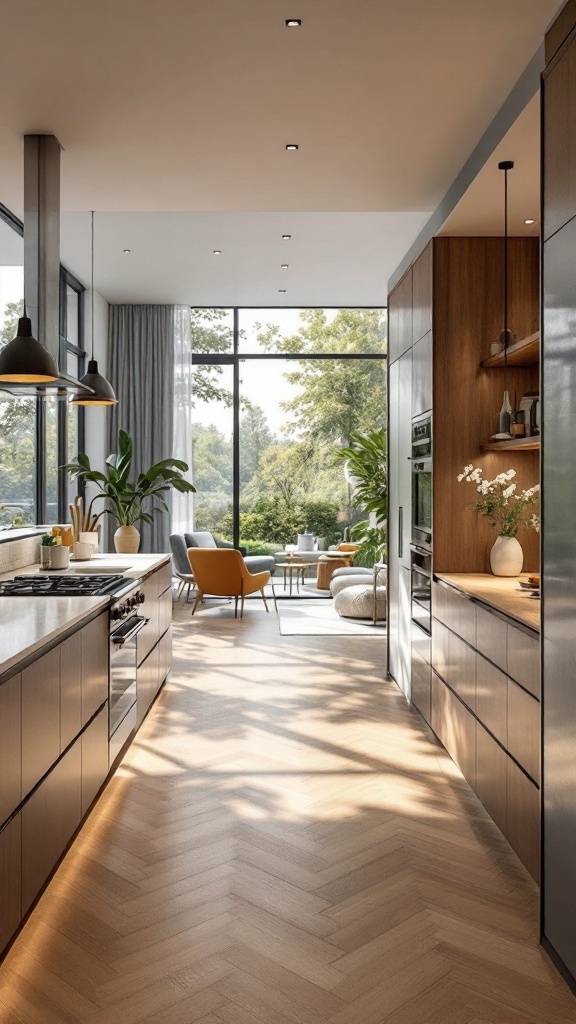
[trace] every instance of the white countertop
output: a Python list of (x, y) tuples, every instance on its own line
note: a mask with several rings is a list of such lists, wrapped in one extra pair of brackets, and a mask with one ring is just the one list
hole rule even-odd
[(68, 629), (79, 624), (96, 610), (106, 608), (109, 602), (107, 595), (100, 597), (28, 597), (0, 598), (0, 675), (4, 674), (25, 659), (39, 651)]
[[(109, 603), (109, 595), (100, 596), (66, 597), (0, 597), (0, 675), (5, 674), (20, 662), (39, 651), (67, 630), (79, 624), (100, 608), (104, 609)], [(57, 571), (54, 575), (80, 573), (86, 569), (93, 570), (118, 567), (128, 579), (147, 576), (169, 560), (169, 554), (98, 554), (85, 562), (71, 563), (69, 570)], [(51, 572), (42, 571), (39, 565), (31, 565), (0, 575), (1, 580), (39, 571), (45, 576), (49, 576)]]

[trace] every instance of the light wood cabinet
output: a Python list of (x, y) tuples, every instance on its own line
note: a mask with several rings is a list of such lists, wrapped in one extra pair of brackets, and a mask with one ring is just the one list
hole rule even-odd
[(160, 635), (159, 622), (159, 583), (156, 572), (143, 581), (140, 589), (145, 599), (141, 607), (140, 614), (148, 620), (147, 624), (137, 636), (137, 660), (140, 665), (158, 641)]
[(537, 700), (518, 686), (515, 682), (508, 680), (508, 737), (507, 748), (512, 755), (537, 784), (540, 780), (540, 705)]
[(420, 712), (427, 723), (430, 724), (431, 710), (431, 666), (412, 646), (412, 653), (411, 678), (411, 698), (412, 702)]
[(481, 655), (476, 654), (476, 712), (478, 717), (497, 740), (506, 747), (508, 738), (508, 681), (506, 676), (495, 666)]
[(477, 639), (476, 646), (479, 652), (505, 672), (507, 671), (507, 622), (485, 609), (477, 607)]
[(507, 671), (509, 676), (520, 684), (538, 699), (540, 699), (541, 689), (540, 646), (540, 638), (515, 627), (508, 625), (507, 632)]
[(537, 787), (510, 758), (507, 758), (507, 825), (506, 838), (534, 879), (538, 882), (540, 870), (540, 794)]
[(471, 710), (475, 711), (476, 697), (476, 653), (470, 646), (449, 630), (448, 643), (448, 665), (445, 680), (451, 688)]
[(22, 671), (22, 797), (28, 794), (56, 761), (60, 753), (60, 648), (55, 648)]
[(567, 129), (567, 116), (572, 118), (576, 105), (576, 41), (573, 41), (558, 60), (544, 76), (543, 82), (544, 126), (544, 147), (546, 158), (544, 181), (544, 211), (543, 228), (544, 240), (549, 238), (576, 215), (576, 139), (573, 131)]
[(86, 724), (108, 697), (109, 683), (109, 627), (108, 612), (89, 622), (81, 631), (82, 651), (82, 725)]
[(20, 924), (21, 916), (21, 817), (18, 813), (0, 832), (0, 951), (6, 945)]
[(432, 696), (431, 719), (432, 728), (462, 772), (469, 783), (474, 789), (476, 778), (476, 723), (474, 717), (438, 676), (432, 675)]
[(0, 686), (0, 825), (8, 818), (20, 802), (22, 785), (21, 766), (21, 674), (19, 673)]
[(161, 638), (159, 644), (159, 678), (161, 683), (163, 683), (171, 669), (172, 663), (172, 628), (171, 625)]
[(432, 333), (430, 332), (412, 346), (412, 416), (415, 417), (430, 411), (432, 407)]
[(159, 678), (160, 658), (159, 645), (156, 645), (146, 658), (137, 668), (137, 728), (139, 728), (151, 705), (158, 691), (161, 682)]

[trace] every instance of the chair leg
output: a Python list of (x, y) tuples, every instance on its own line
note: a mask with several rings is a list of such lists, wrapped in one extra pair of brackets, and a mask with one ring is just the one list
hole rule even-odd
[(264, 588), (261, 588), (260, 593), (261, 591), (262, 598), (264, 602), (265, 608), (267, 613), (269, 613), (269, 610), (265, 595)]
[(235, 618), (239, 617), (238, 616), (238, 598), (236, 595), (235, 600)]
[(203, 600), (203, 596), (201, 592), (199, 591), (196, 597), (196, 599), (193, 606), (191, 614), (193, 616), (199, 603)]
[(278, 613), (277, 601), (276, 599), (275, 588), (273, 583), (271, 583), (271, 585), (273, 600), (276, 613)]
[(177, 600), (179, 601), (183, 590), (185, 585), (185, 581), (181, 580), (179, 582), (177, 593)]
[(244, 596), (242, 593), (241, 600), (241, 607), (240, 618), (243, 618), (244, 604)]

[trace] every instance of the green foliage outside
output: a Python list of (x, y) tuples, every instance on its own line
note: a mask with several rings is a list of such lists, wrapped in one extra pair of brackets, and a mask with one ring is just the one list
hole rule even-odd
[[(386, 417), (385, 364), (382, 360), (306, 359), (287, 361), (282, 376), (290, 386), (286, 399), (279, 395), (279, 405), (286, 415), (283, 436), (274, 436), (260, 407), (244, 401), (240, 422), (241, 479), (240, 531), (252, 553), (258, 545), (268, 548), (295, 542), (297, 533), (309, 530), (333, 544), (347, 537), (356, 524), (366, 519), (366, 510), (344, 475), (338, 452), (352, 444), (355, 436), (384, 430)], [(386, 354), (386, 326), (382, 310), (352, 309), (338, 310), (331, 321), (324, 309), (301, 310), (297, 331), (285, 337), (276, 324), (256, 324), (257, 343), (262, 352), (286, 354)], [(232, 535), (232, 441), (217, 426), (196, 422), (193, 426), (195, 500), (194, 507), (195, 528), (210, 530), (230, 540)], [(226, 327), (228, 312), (221, 310), (192, 311), (192, 351), (227, 351), (231, 349), (230, 327)], [(205, 366), (195, 393), (198, 402), (212, 401), (219, 395), (225, 407), (230, 407), (233, 395), (219, 392), (221, 367)]]

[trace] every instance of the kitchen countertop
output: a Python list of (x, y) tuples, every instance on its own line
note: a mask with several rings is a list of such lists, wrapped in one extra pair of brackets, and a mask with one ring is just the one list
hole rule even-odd
[(0, 675), (3, 675), (29, 657), (39, 652), (67, 630), (81, 624), (83, 620), (93, 616), (94, 612), (107, 607), (110, 598), (103, 597), (32, 597), (0, 598)]
[[(95, 611), (106, 608), (110, 600), (109, 595), (98, 596), (48, 597), (0, 597), (0, 677), (8, 672), (18, 664), (48, 645), (69, 629), (81, 624), (83, 620), (92, 617)], [(54, 575), (81, 573), (85, 567), (92, 570), (99, 568), (125, 567), (124, 574), (127, 578), (145, 577), (167, 562), (170, 556), (166, 554), (98, 554), (85, 562), (71, 563), (69, 570), (56, 571)], [(15, 576), (41, 571), (39, 565), (31, 565), (0, 575), (0, 580), (11, 579)], [(49, 576), (50, 572), (43, 571), (42, 576)]]
[[(540, 632), (540, 599), (532, 597), (518, 586), (518, 578), (497, 577), (490, 574), (443, 574), (435, 573), (435, 579), (440, 580), (512, 618), (536, 631)], [(529, 574), (522, 574), (520, 579), (527, 579)]]

